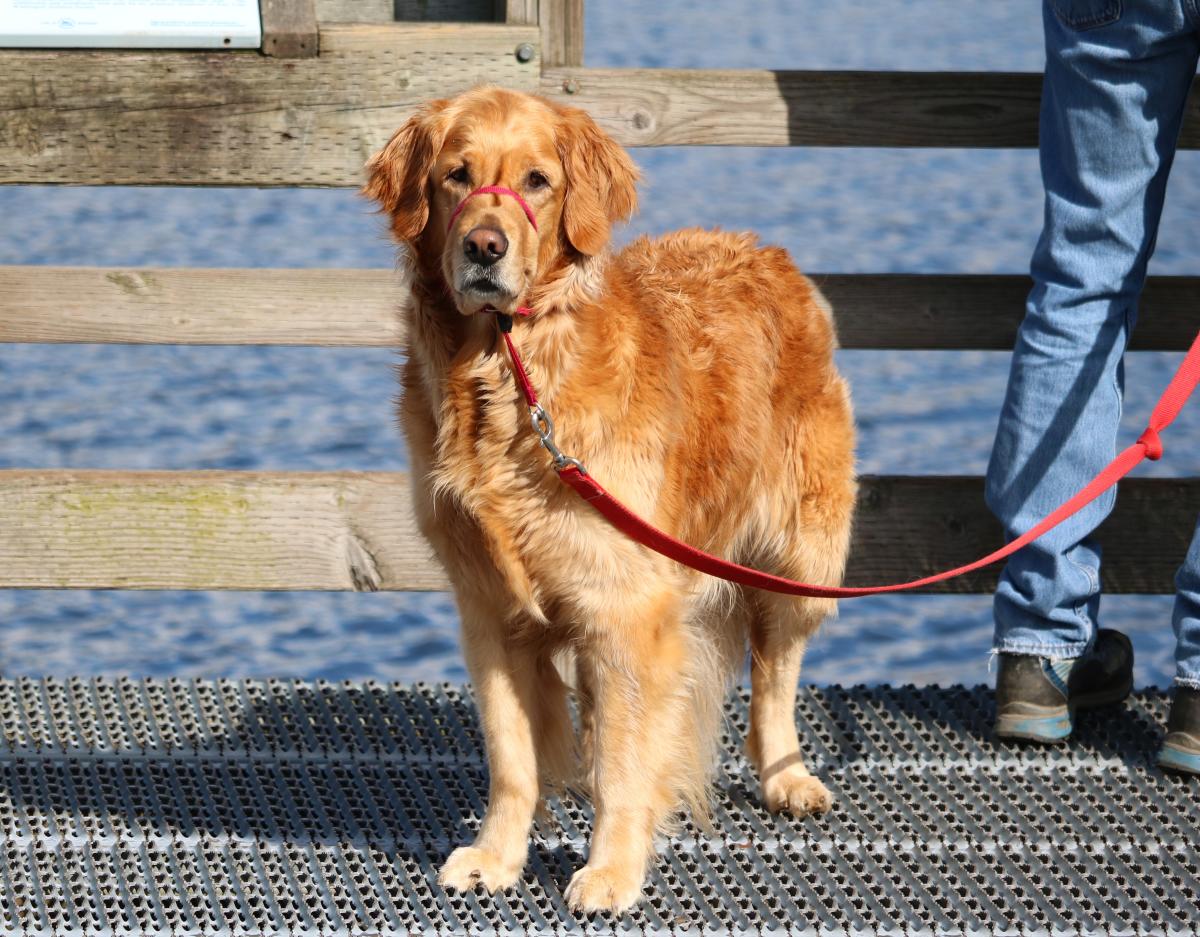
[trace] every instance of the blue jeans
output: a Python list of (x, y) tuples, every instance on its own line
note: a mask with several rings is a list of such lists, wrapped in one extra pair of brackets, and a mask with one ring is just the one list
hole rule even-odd
[[(1123, 389), (1123, 357), (1155, 239), (1185, 103), (1200, 55), (1200, 0), (1045, 0), (1043, 11), (1047, 58), (1040, 127), (1041, 166), (1046, 196), (1044, 227), (1030, 265), (1034, 284), (1014, 350), (1009, 382), (987, 475), (986, 500), (1011, 537), (1025, 531), (1086, 483), (1115, 455)], [(995, 598), (996, 650), (1052, 657), (1073, 657), (1085, 652), (1094, 640), (1100, 599), (1100, 547), (1092, 533), (1113, 507), (1116, 492), (1110, 491), (1070, 520), (1014, 556), (1005, 568)], [(1200, 688), (1200, 526), (1176, 579), (1177, 683)]]

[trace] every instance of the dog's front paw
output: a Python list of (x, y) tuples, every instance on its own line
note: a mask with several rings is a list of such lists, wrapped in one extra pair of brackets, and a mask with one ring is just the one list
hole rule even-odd
[(832, 806), (832, 796), (819, 779), (805, 773), (800, 769), (794, 766), (778, 772), (763, 782), (763, 795), (767, 808), (775, 812), (786, 811), (798, 817), (827, 812)]
[(565, 893), (567, 903), (573, 911), (586, 913), (602, 911), (619, 913), (633, 906), (641, 898), (642, 875), (640, 869), (630, 872), (614, 867), (593, 867), (587, 864), (574, 874)]
[(511, 887), (517, 882), (523, 862), (507, 862), (491, 851), (470, 846), (458, 847), (449, 857), (440, 872), (438, 881), (443, 888), (464, 891), (473, 889), (476, 884), (482, 884), (491, 893)]

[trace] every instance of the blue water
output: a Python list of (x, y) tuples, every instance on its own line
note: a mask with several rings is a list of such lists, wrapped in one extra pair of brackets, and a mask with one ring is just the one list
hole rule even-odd
[[(375, 349), (0, 346), (0, 467), (311, 469), (403, 470), (407, 458), (392, 418), (394, 352)], [(1040, 223), (1041, 197), (1036, 155), (1028, 151), (673, 149), (633, 152), (643, 172), (642, 212), (620, 238), (695, 224), (751, 229), (789, 248), (805, 270), (832, 272), (1024, 272)], [(446, 596), (417, 594), (37, 592), (0, 591), (0, 670), (9, 674), (277, 675), (398, 680), (463, 679), (453, 606)], [(1038, 4), (945, 0), (822, 3), (798, 0), (703, 6), (676, 1), (593, 0), (587, 6), (587, 64), (598, 66), (1041, 70)], [(349, 191), (0, 187), (0, 264), (389, 267), (394, 254), (370, 208)], [(981, 474), (986, 463), (1008, 362), (1006, 354), (843, 352), (840, 363), (852, 383), (860, 428), (859, 468), (864, 472)], [(828, 624), (807, 657), (805, 678), (814, 682), (986, 682), (991, 607), (987, 596), (874, 598), (844, 603), (840, 619)], [(1185, 274), (1199, 271), (1200, 161), (1190, 152), (1177, 160), (1152, 273)], [(1170, 598), (1158, 596), (1106, 598), (1104, 621), (1133, 633), (1140, 683), (1166, 684), (1171, 676)], [(1177, 355), (1143, 354), (1129, 360), (1126, 431), (1133, 439)], [(1200, 407), (1180, 418), (1169, 460), (1148, 470), (1158, 474), (1200, 474), (1200, 451), (1179, 443), (1200, 435)]]

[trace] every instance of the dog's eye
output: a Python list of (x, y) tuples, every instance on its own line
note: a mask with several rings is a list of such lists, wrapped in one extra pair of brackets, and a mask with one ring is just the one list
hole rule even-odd
[(467, 167), (461, 166), (452, 170), (448, 173), (447, 178), (452, 181), (457, 183), (464, 184), (469, 181), (469, 173)]
[(542, 173), (536, 170), (529, 173), (526, 184), (529, 189), (540, 189), (549, 186), (549, 179)]

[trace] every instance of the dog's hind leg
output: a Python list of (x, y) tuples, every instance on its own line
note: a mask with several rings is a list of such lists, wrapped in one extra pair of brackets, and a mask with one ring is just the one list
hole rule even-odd
[[(754, 557), (769, 571), (784, 577), (817, 584), (838, 585), (842, 579), (849, 546), (856, 490), (853, 468), (853, 424), (845, 388), (841, 381), (832, 378), (827, 395), (804, 402), (805, 419), (798, 424), (794, 436), (783, 439), (777, 447), (779, 463), (770, 475), (776, 484), (765, 484), (757, 516), (759, 527)], [(752, 698), (746, 750), (758, 769), (767, 808), (803, 815), (825, 811), (831, 806), (830, 794), (804, 764), (795, 723), (795, 697), (805, 647), (824, 619), (837, 613), (834, 600), (791, 596), (765, 591), (750, 592), (753, 609), (750, 628)]]
[(804, 651), (809, 638), (833, 609), (833, 603), (826, 600), (794, 598), (763, 593), (755, 596), (756, 611), (751, 622), (751, 673), (752, 689), (747, 751), (758, 770), (765, 803), (772, 811), (788, 811), (799, 816), (823, 812), (832, 806), (831, 796), (823, 784), (809, 773), (802, 756), (794, 717), (797, 686)]
[[(802, 758), (795, 721), (795, 699), (803, 655), (808, 641), (826, 618), (837, 613), (834, 600), (758, 592), (753, 594), (750, 632), (752, 697), (747, 749), (758, 770), (766, 804), (772, 811), (786, 810), (800, 816), (826, 811), (831, 805), (831, 796), (818, 779), (811, 776)], [(823, 584), (841, 583), (850, 534), (855, 487), (848, 471), (829, 472), (830, 483), (822, 487), (820, 495), (801, 498), (778, 517), (779, 529), (791, 534), (790, 542), (780, 546), (772, 564), (773, 571), (785, 577)]]

